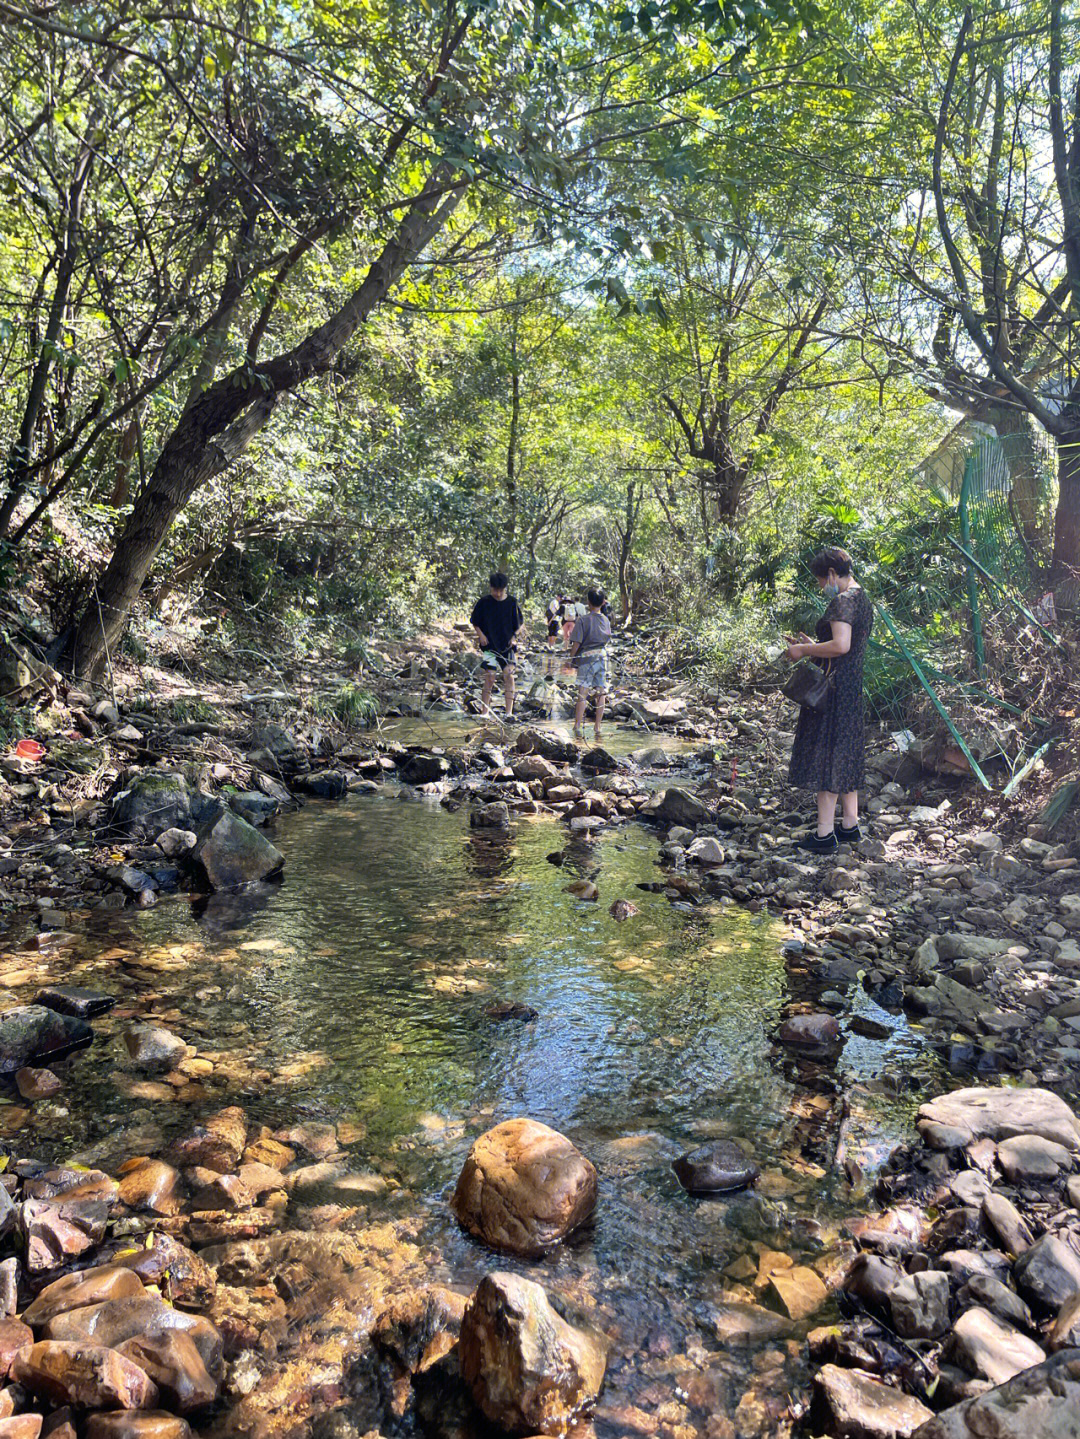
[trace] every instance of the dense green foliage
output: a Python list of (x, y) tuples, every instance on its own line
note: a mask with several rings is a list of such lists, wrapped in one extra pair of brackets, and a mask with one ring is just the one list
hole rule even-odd
[[(508, 566), (525, 597), (600, 578), (622, 602), (698, 627), (717, 608), (795, 603), (802, 558), (823, 539), (845, 539), (888, 588), (918, 590), (949, 523), (918, 469), (961, 416), (1023, 436), (1041, 424), (1070, 456), (1080, 443), (1077, 288), (1080, 283), (1080, 145), (1076, 141), (1076, 19), (1054, 0), (986, 1), (970, 16), (957, 5), (658, 0), (626, 9), (523, 0), (436, 4), (421, 0), (253, 0), (170, 11), (136, 0), (39, 10), (0, 0), (0, 453), (0, 542), (12, 573), (57, 545), (66, 551), (77, 663), (96, 664), (95, 558), (112, 559), (99, 588), (115, 636), (140, 592), (160, 606), (209, 589), (291, 622), (342, 616), (357, 636), (368, 621), (417, 621), (472, 594), (495, 562)], [(1062, 460), (1057, 536), (1023, 504), (1022, 463), (1012, 474), (1019, 526), (1035, 563), (1060, 582), (1080, 560), (1080, 477)]]

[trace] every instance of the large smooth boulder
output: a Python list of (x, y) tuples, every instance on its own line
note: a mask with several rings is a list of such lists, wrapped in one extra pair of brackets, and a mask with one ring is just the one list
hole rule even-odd
[(0, 1014), (0, 1075), (12, 1076), (20, 1069), (42, 1062), (53, 1062), (93, 1041), (93, 1030), (81, 1019), (38, 1004), (15, 1006)]
[(43, 1397), (55, 1405), (70, 1405), (88, 1409), (134, 1409), (153, 1408), (158, 1398), (157, 1388), (145, 1371), (110, 1348), (99, 1344), (45, 1340), (33, 1345), (29, 1351), (15, 1360), (12, 1376), (33, 1394)]
[(841, 1439), (906, 1439), (932, 1416), (932, 1411), (916, 1399), (858, 1370), (826, 1364), (814, 1375), (819, 1397), (830, 1417), (829, 1430)]
[(567, 1138), (542, 1123), (524, 1117), (503, 1122), (479, 1137), (469, 1151), (450, 1205), (466, 1231), (496, 1249), (528, 1257), (540, 1257), (585, 1220), (595, 1207), (597, 1188), (596, 1169)]
[(1039, 1088), (1007, 1088), (973, 1087), (942, 1095), (922, 1105), (918, 1112), (918, 1119), (947, 1127), (964, 1136), (962, 1143), (984, 1136), (997, 1141), (1020, 1135), (1038, 1135), (1073, 1150), (1080, 1148), (1080, 1121), (1066, 1103), (1051, 1091)]
[(641, 817), (672, 825), (692, 827), (708, 822), (711, 816), (707, 805), (684, 787), (670, 787), (653, 795), (640, 811)]
[(948, 1409), (916, 1430), (914, 1439), (1080, 1439), (1080, 1348), (1063, 1351), (1040, 1364), (1024, 1371), (997, 1387)]
[(515, 1435), (562, 1434), (589, 1411), (600, 1390), (606, 1367), (608, 1345), (603, 1335), (569, 1325), (552, 1307), (543, 1288), (531, 1281), (504, 1272), (486, 1275), (469, 1302), (462, 1321), (459, 1348), (461, 1372), (483, 1414), (501, 1428)]
[(203, 824), (197, 834), (197, 842), (190, 854), (195, 868), (213, 890), (232, 889), (268, 878), (282, 869), (284, 858), (280, 851), (256, 829), (230, 810), (222, 809)]

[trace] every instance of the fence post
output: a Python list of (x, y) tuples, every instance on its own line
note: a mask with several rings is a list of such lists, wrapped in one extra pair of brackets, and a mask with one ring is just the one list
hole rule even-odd
[[(966, 567), (967, 589), (973, 644), (978, 676), (982, 680), (985, 672), (985, 656), (979, 604), (977, 575), (970, 562)], [(962, 542), (966, 551), (972, 551), (969, 504), (970, 490), (975, 462), (974, 454), (968, 454), (960, 490), (958, 507)]]

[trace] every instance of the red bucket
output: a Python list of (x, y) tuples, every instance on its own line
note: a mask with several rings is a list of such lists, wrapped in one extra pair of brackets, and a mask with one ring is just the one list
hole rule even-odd
[(35, 761), (42, 759), (46, 751), (45, 746), (36, 740), (23, 738), (19, 740), (15, 748), (15, 757)]

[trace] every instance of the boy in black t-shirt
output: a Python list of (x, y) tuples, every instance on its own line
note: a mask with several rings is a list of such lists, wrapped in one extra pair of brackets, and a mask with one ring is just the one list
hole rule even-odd
[(478, 599), (470, 617), (482, 654), (481, 667), (483, 671), (482, 702), (486, 710), (489, 705), (496, 675), (502, 670), (504, 683), (505, 705), (504, 720), (512, 721), (515, 692), (514, 669), (516, 663), (515, 640), (524, 622), (523, 615), (516, 598), (508, 594), (508, 577), (499, 570), (489, 577), (490, 593)]

